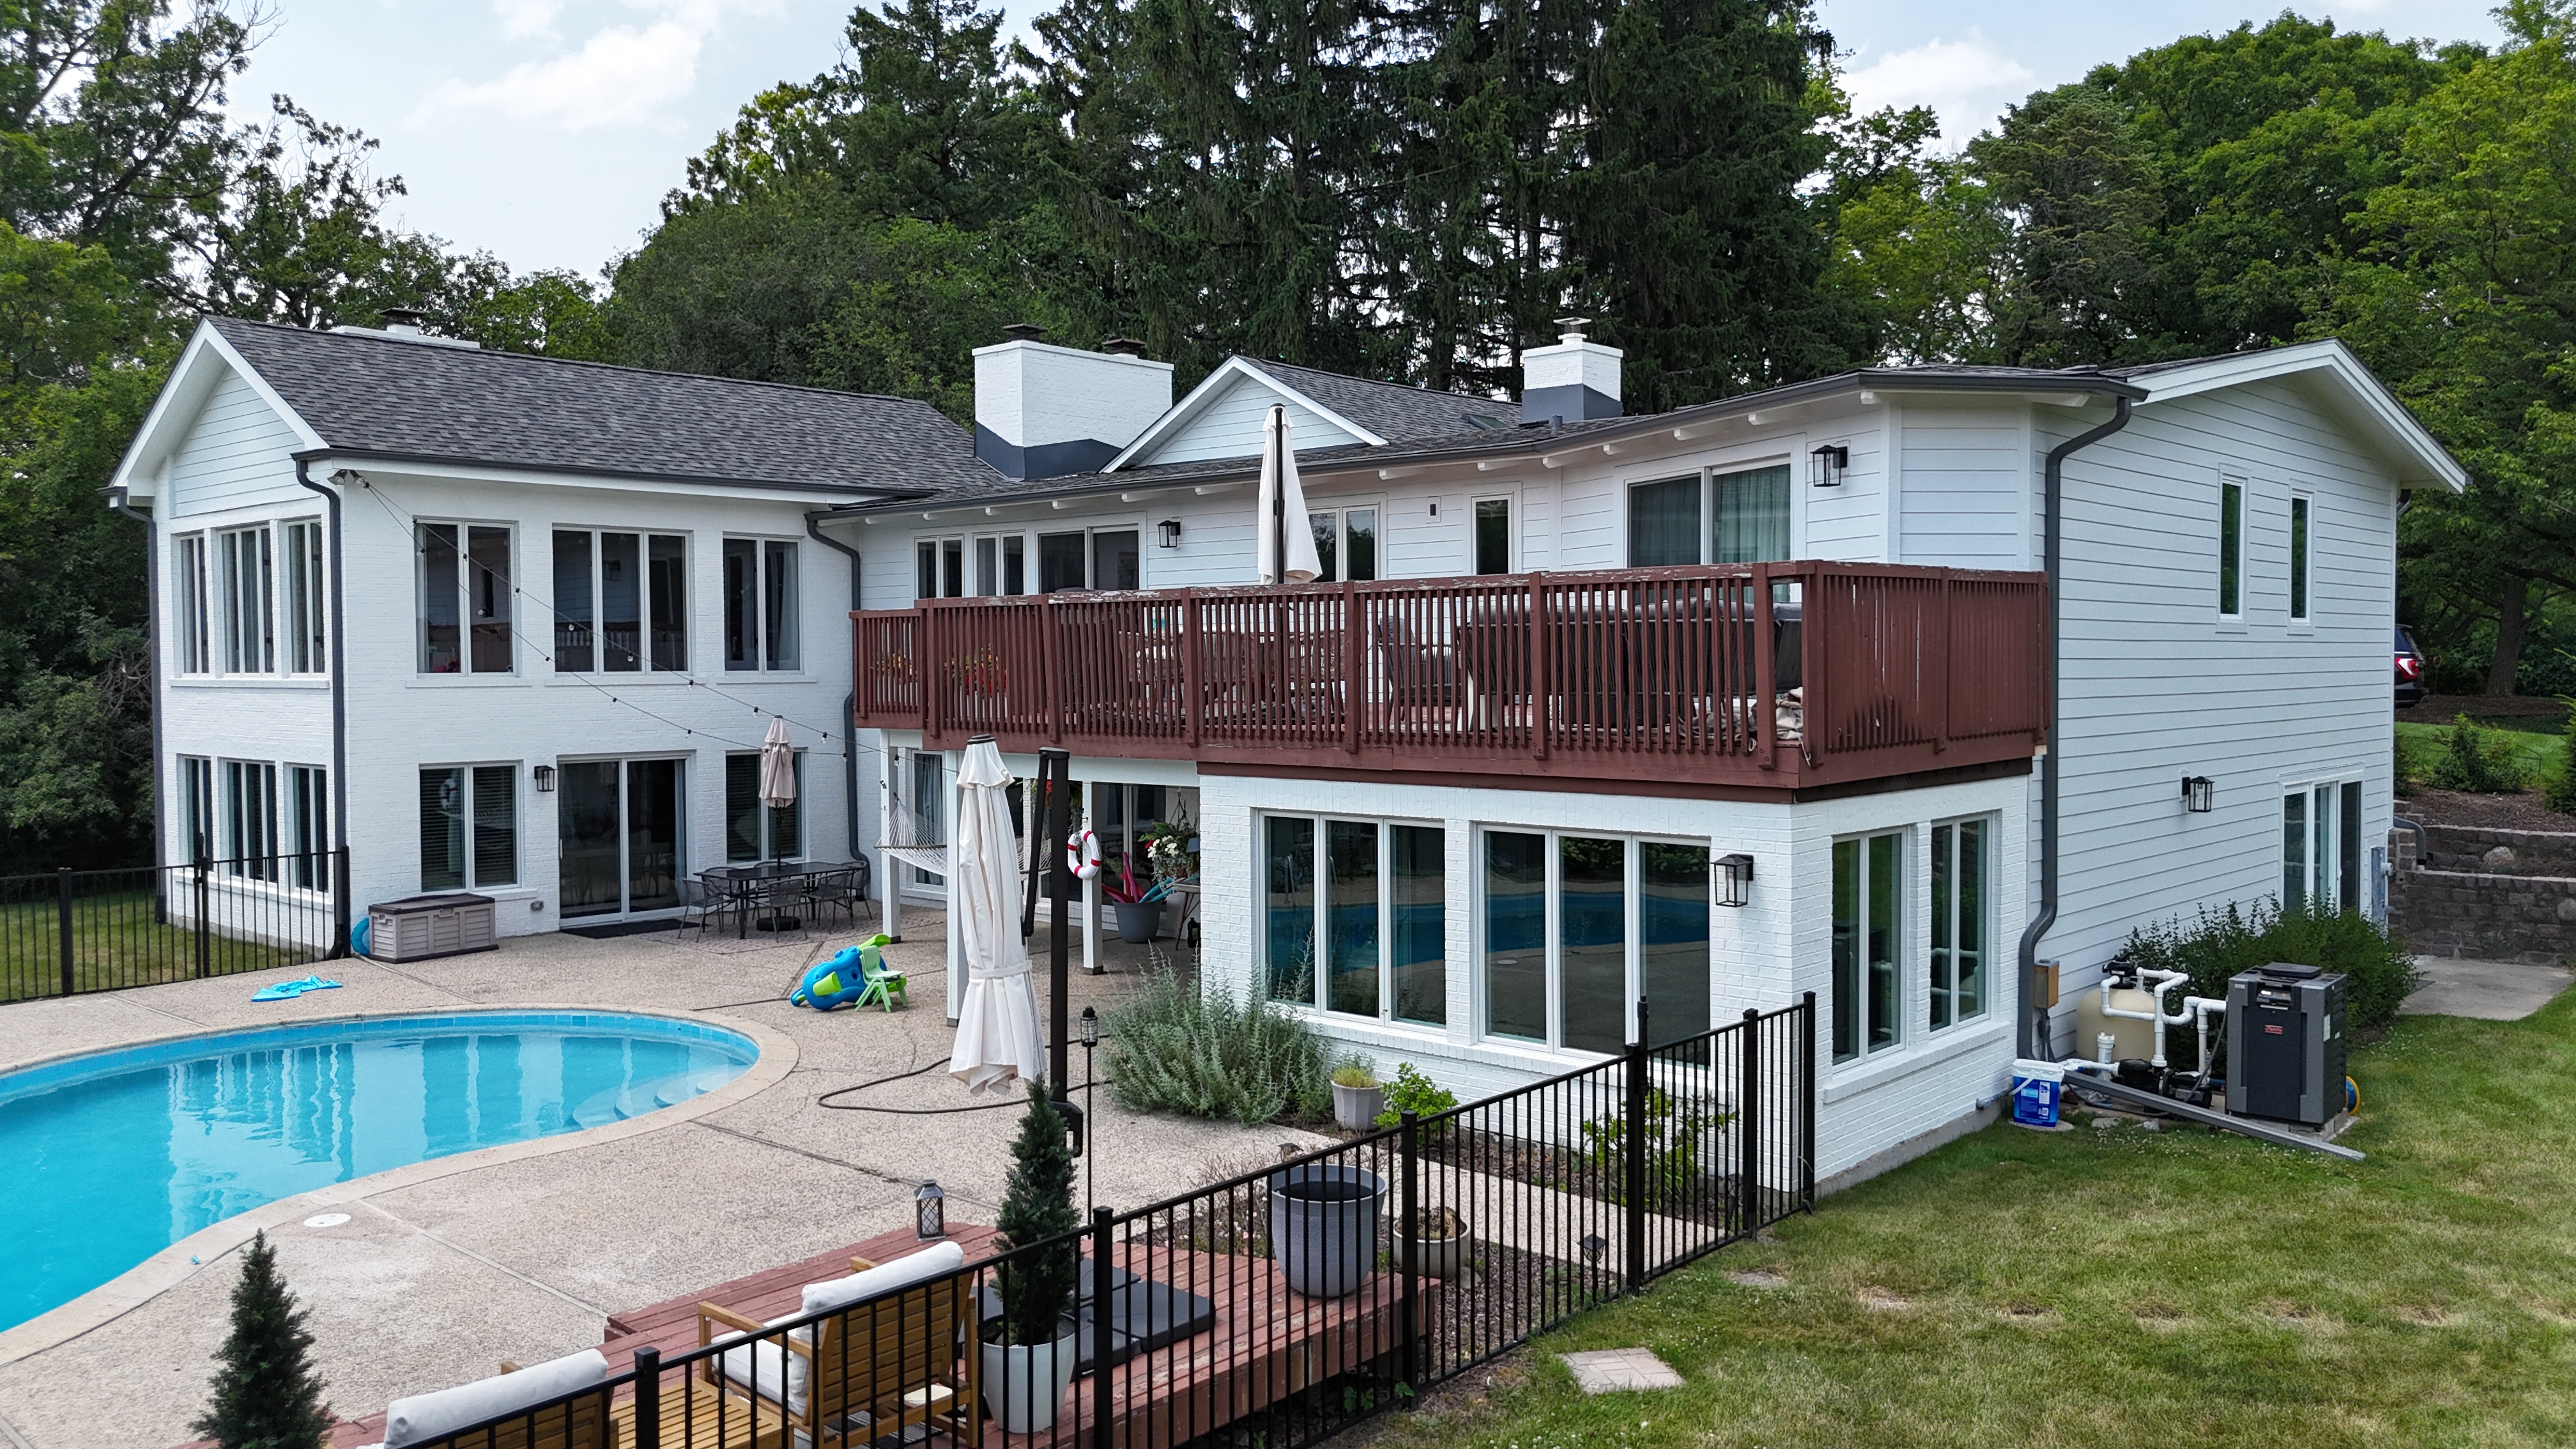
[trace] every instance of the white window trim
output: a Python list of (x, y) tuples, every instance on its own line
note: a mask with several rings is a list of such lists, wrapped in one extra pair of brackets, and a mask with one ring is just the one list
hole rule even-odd
[[(1138, 536), (1139, 590), (1155, 587), (1148, 576), (1155, 547), (1152, 538), (1152, 527), (1140, 514), (1096, 522), (1070, 523), (1056, 527), (1034, 526), (1028, 532), (1024, 558), (1024, 582), (1031, 596), (1041, 593), (1039, 550), (1041, 537), (1082, 533), (1084, 582), (1080, 590), (1061, 590), (1057, 592), (1106, 592), (1093, 577), (1097, 533), (1133, 532)], [(966, 568), (971, 584), (971, 545)]]
[(1521, 489), (1479, 491), (1469, 495), (1463, 512), (1465, 529), (1462, 571), (1469, 576), (1496, 576), (1478, 574), (1476, 554), (1477, 507), (1483, 502), (1500, 501), (1508, 505), (1508, 524), (1506, 532), (1507, 565), (1505, 575), (1525, 572), (1525, 553), (1523, 540), (1525, 519)]
[[(1607, 1060), (1609, 1055), (1565, 1045), (1560, 910), (1562, 864), (1560, 842), (1565, 837), (1620, 840), (1625, 845), (1623, 871), (1625, 954), (1625, 988), (1621, 1011), (1624, 1040), (1635, 1040), (1635, 1005), (1643, 993), (1641, 849), (1646, 844), (1671, 844), (1707, 850), (1713, 868), (1704, 884), (1710, 904), (1709, 965), (1711, 1027), (1722, 1026), (1715, 1004), (1715, 988), (1720, 976), (1717, 954), (1721, 913), (1715, 902), (1714, 865), (1725, 849), (1712, 837), (1521, 825), (1504, 822), (1474, 822), (1468, 833), (1471, 918), (1468, 923), (1471, 1020), (1466, 1024), (1470, 1042), (1485, 1047), (1566, 1055), (1581, 1060)], [(1489, 1031), (1490, 988), (1483, 967), (1486, 952), (1486, 835), (1498, 833), (1540, 836), (1544, 842), (1544, 939), (1547, 1037), (1541, 1041)]]
[[(1928, 1024), (1928, 994), (1916, 990), (1929, 977), (1909, 971), (1915, 939), (1922, 936), (1928, 954), (1929, 872), (1921, 859), (1928, 852), (1929, 823), (1888, 826), (1837, 834), (1828, 841), (1824, 880), (1827, 941), (1824, 990), (1820, 995), (1823, 1071), (1838, 1076), (1906, 1058), (1929, 1044), (1930, 1033), (1910, 1030), (1918, 1015)], [(1868, 962), (1865, 953), (1860, 961), (1859, 994), (1863, 1012), (1855, 1055), (1847, 1060), (1835, 1061), (1831, 932), (1832, 848), (1848, 842), (1860, 842), (1864, 873), (1867, 867), (1866, 842), (1890, 835), (1898, 841), (1896, 916), (1890, 927), (1898, 936), (1889, 953), (1899, 977), (1895, 985), (1895, 1039), (1874, 1051), (1867, 1043)]]
[[(277, 672), (292, 678), (311, 679), (327, 677), (330, 665), (329, 552), (321, 518), (315, 517), (281, 519), (277, 529), (277, 583), (280, 596), (278, 610), (280, 643)], [(313, 660), (311, 669), (295, 669), (294, 660), (305, 635), (294, 616), (293, 603), (299, 584), (305, 582), (299, 560), (294, 560), (289, 543), (299, 529), (309, 530), (314, 550), (311, 600)]]
[[(283, 548), (279, 530), (269, 520), (209, 530), (210, 561), (217, 597), (214, 672), (230, 678), (264, 678), (281, 674), (280, 623), (280, 562)], [(265, 563), (265, 576), (256, 583), (256, 595), (266, 638), (254, 639), (258, 626), (245, 627), (237, 608), (251, 596), (235, 584), (237, 553), (248, 551), (233, 540), (251, 541)], [(263, 645), (267, 658), (254, 668), (251, 663)], [(238, 656), (246, 667), (233, 667)]]
[[(415, 680), (463, 681), (468, 680), (501, 681), (529, 677), (524, 657), (529, 646), (519, 627), (523, 619), (522, 596), (526, 595), (526, 562), (521, 525), (508, 520), (415, 516), (412, 521), (412, 550), (414, 557), (414, 660), (411, 673)], [(472, 666), (470, 533), (471, 528), (502, 529), (507, 536), (510, 554), (511, 632), (511, 668), (505, 671), (476, 671)], [(423, 540), (427, 529), (443, 525), (458, 528), (458, 670), (442, 673), (425, 669), (427, 628), (428, 560)], [(543, 611), (550, 625), (554, 615), (549, 599)], [(543, 652), (549, 660), (555, 652), (550, 647)]]
[[(1993, 1017), (1998, 975), (1998, 935), (2001, 929), (2000, 870), (2001, 819), (1996, 813), (1988, 812), (1930, 820), (1925, 827), (1925, 864), (1921, 872), (1926, 903), (1923, 942), (1924, 1023), (1926, 1040), (1974, 1028)], [(1930, 920), (1934, 871), (1930, 857), (1932, 833), (1944, 826), (1955, 827), (1965, 824), (1982, 825), (1984, 884), (1981, 963), (1982, 979), (1977, 1013), (1965, 1016), (1955, 1015), (1947, 1026), (1930, 1025), (1930, 1004), (1934, 990), (1931, 968), (1931, 952), (1935, 949)], [(1955, 1006), (1957, 967), (1954, 956), (1952, 992)], [(1901, 1041), (1893, 1050), (1900, 1050), (1907, 1044)], [(1952, 912), (1954, 928), (1958, 913)]]
[[(2237, 474), (2221, 474), (2215, 494), (2213, 557), (2218, 562), (2213, 572), (2213, 613), (2217, 625), (2232, 632), (2240, 630), (2247, 624), (2252, 586), (2248, 565), (2254, 490), (2248, 477)], [(2234, 562), (2237, 585), (2236, 609), (2231, 613), (2225, 607), (2225, 569), (2226, 495), (2231, 486), (2238, 491), (2236, 542)]]
[[(1714, 481), (1721, 476), (1777, 466), (1789, 467), (1789, 557), (1796, 557), (1803, 526), (1803, 509), (1798, 505), (1803, 493), (1798, 451), (1784, 451), (1780, 440), (1774, 439), (1745, 448), (1741, 456), (1720, 454), (1719, 461), (1705, 461), (1697, 466), (1699, 505), (1695, 550), (1700, 565), (1712, 564), (1714, 524)], [(1644, 467), (1618, 476), (1622, 562), (1624, 567), (1638, 567), (1633, 560), (1628, 508), (1632, 490), (1639, 486), (1669, 482), (1690, 477), (1694, 470), (1683, 465), (1663, 468)]]
[(205, 529), (174, 535), (171, 553), (174, 657), (173, 673), (185, 676), (214, 676), (216, 655), (211, 609), (212, 535)]
[[(718, 537), (716, 601), (720, 623), (716, 636), (717, 658), (714, 673), (790, 680), (811, 675), (802, 610), (807, 565), (801, 549), (802, 540), (792, 536), (725, 532)], [(766, 627), (754, 629), (754, 663), (747, 669), (735, 669), (722, 655), (729, 603), (724, 596), (724, 544), (744, 541), (755, 544), (755, 568), (752, 583), (757, 621), (765, 626), (766, 585), (769, 567), (768, 546), (781, 543), (793, 550), (794, 594), (787, 602), (786, 613), (797, 640), (798, 661), (791, 667), (778, 667), (769, 660)], [(971, 582), (972, 562), (971, 545), (967, 563)]]
[[(690, 529), (557, 522), (544, 525), (549, 593), (541, 608), (549, 638), (544, 661), (546, 672), (585, 678), (684, 678), (700, 671), (695, 614), (702, 585), (695, 572), (698, 562), (695, 533)], [(642, 649), (637, 668), (628, 672), (607, 670), (604, 613), (605, 558), (599, 537), (608, 533), (633, 534), (639, 538), (638, 560), (644, 575), (637, 581)], [(562, 652), (551, 635), (564, 620), (553, 603), (553, 537), (563, 532), (589, 536), (592, 667), (587, 670), (565, 670), (556, 662)], [(682, 540), (682, 574), (690, 597), (684, 598), (679, 620), (683, 655), (689, 664), (678, 670), (657, 668), (652, 661), (651, 544), (656, 537)], [(514, 591), (530, 604), (536, 603), (534, 592), (518, 581), (523, 567), (518, 530), (511, 525)], [(519, 613), (513, 608), (514, 674), (535, 673), (516, 662), (526, 639), (518, 632)], [(721, 556), (719, 552), (717, 602), (721, 609)], [(423, 520), (424, 523), (447, 523), (451, 519)], [(716, 673), (724, 673), (720, 659)]]
[(1388, 511), (1384, 494), (1362, 496), (1308, 497), (1308, 516), (1327, 514), (1334, 516), (1336, 537), (1335, 582), (1349, 581), (1344, 567), (1349, 555), (1348, 515), (1352, 510), (1371, 511), (1377, 516), (1373, 581), (1385, 581), (1390, 577), (1387, 567), (1386, 547)]
[[(1313, 825), (1313, 937), (1318, 951), (1311, 965), (1310, 998), (1302, 1003), (1271, 997), (1266, 880), (1258, 896), (1264, 898), (1257, 933), (1256, 987), (1263, 999), (1323, 1022), (1348, 1023), (1370, 1022), (1403, 1031), (1445, 1034), (1450, 1024), (1417, 1021), (1394, 1016), (1394, 899), (1388, 887), (1392, 877), (1392, 830), (1398, 826), (1442, 831), (1442, 883), (1445, 892), (1452, 833), (1446, 820), (1418, 817), (1372, 816), (1335, 812), (1272, 811), (1255, 813), (1253, 841), (1257, 871), (1266, 871), (1269, 822), (1276, 819), (1302, 819)], [(1329, 940), (1328, 825), (1335, 821), (1376, 827), (1376, 856), (1379, 1001), (1375, 1014), (1339, 1011), (1323, 1004), (1328, 966), (1323, 954)], [(1531, 1044), (1516, 1038), (1500, 1038), (1525, 1048)], [(1448, 1006), (1445, 990), (1441, 1004), (1445, 1018)], [(1444, 914), (1444, 956), (1448, 924)]]
[[(2315, 591), (2319, 512), (2313, 491), (2299, 489), (2291, 491), (2289, 509), (2284, 516), (2285, 527), (2284, 544), (2289, 576), (2285, 581), (2285, 610), (2303, 597), (2306, 613), (2287, 612), (2288, 624), (2293, 631), (2307, 633), (2314, 630), (2317, 600)], [(2306, 513), (2305, 548), (2299, 548), (2296, 515), (2303, 505)]]
[[(2324, 883), (2323, 899), (2338, 909), (2359, 904), (2342, 901), (2341, 861), (2343, 798), (2345, 787), (2356, 782), (2356, 777), (2324, 776), (2282, 783), (2280, 794), (2284, 808), (2291, 797), (2304, 797), (2309, 858), (2306, 864), (2311, 895), (2320, 881)], [(2286, 909), (2289, 903), (2279, 895), (2279, 887), (2286, 879), (2288, 864), (2286, 839), (2283, 830), (2285, 810), (2273, 815), (2275, 869), (2273, 875), (2277, 903)], [(2328, 832), (2317, 808), (2318, 792), (2324, 792), (2332, 800), (2333, 829)]]
[[(791, 751), (797, 789), (795, 816), (798, 837), (791, 851), (781, 854), (768, 854), (776, 811), (755, 795), (754, 806), (757, 813), (760, 852), (747, 860), (736, 860), (731, 856), (729, 835), (724, 844), (725, 864), (732, 865), (763, 862), (772, 860), (803, 861), (809, 858), (808, 849), (812, 834), (805, 766), (808, 749), (796, 746)], [(731, 760), (742, 758), (753, 760), (757, 771), (762, 751), (728, 750), (722, 757), (729, 772)], [(732, 803), (729, 797), (724, 802), (724, 827), (730, 831)]]
[[(463, 878), (461, 885), (436, 889), (477, 891), (525, 889), (528, 870), (526, 846), (530, 815), (522, 782), (524, 762), (486, 759), (469, 761), (425, 761), (414, 767), (414, 797), (416, 802), (418, 775), (432, 771), (451, 770), (462, 771), (460, 802), (464, 813)], [(478, 769), (506, 769), (512, 786), (512, 881), (487, 885), (479, 880), (474, 797), (474, 774)], [(415, 860), (415, 876), (424, 875), (426, 862)], [(415, 850), (419, 821), (414, 821)]]

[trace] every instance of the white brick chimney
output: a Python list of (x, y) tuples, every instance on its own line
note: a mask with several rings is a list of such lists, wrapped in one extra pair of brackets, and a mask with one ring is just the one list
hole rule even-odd
[(1584, 333), (1589, 319), (1569, 317), (1557, 319), (1563, 331), (1556, 345), (1526, 349), (1521, 353), (1524, 374), (1521, 414), (1523, 422), (1545, 421), (1555, 416), (1571, 421), (1621, 416), (1621, 350), (1590, 342)]
[(1041, 328), (1013, 326), (1011, 340), (975, 350), (975, 452), (1011, 479), (1043, 478), (1097, 470), (1171, 407), (1173, 366), (1136, 356), (1133, 343), (1113, 340), (1108, 350), (1094, 352), (1051, 345), (1036, 340)]

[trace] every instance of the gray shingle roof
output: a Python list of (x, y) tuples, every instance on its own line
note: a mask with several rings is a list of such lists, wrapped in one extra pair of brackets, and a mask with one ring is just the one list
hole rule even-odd
[(670, 373), (217, 318), (212, 326), (332, 448), (349, 452), (609, 475), (780, 487), (843, 495), (897, 496), (977, 489), (1003, 480), (974, 455), (969, 434), (924, 402), (750, 381)]
[(1519, 422), (1517, 405), (1489, 398), (1439, 392), (1401, 384), (1373, 381), (1244, 356), (1241, 361), (1387, 441), (1449, 436), (1475, 426), (1471, 419), (1481, 417), (1506, 426)]

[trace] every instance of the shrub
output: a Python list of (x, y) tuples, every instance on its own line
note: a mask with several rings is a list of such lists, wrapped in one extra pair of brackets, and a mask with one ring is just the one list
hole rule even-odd
[(2443, 752), (2429, 773), (2428, 782), (2437, 788), (2472, 793), (2510, 793), (2526, 789), (2529, 781), (2515, 758), (2510, 738), (2489, 739), (2465, 714), (2457, 716)]
[(2542, 793), (2544, 806), (2558, 813), (2576, 815), (2576, 696), (2561, 696), (2561, 702), (2569, 711), (2556, 771), (2545, 780)]
[(2392, 731), (2392, 776), (2393, 792), (2399, 796), (2411, 795), (2420, 778), (2421, 768), (2419, 757), (2405, 733)]
[[(1029, 1104), (1013, 1147), (1013, 1160), (996, 1226), (1015, 1250), (1004, 1257), (998, 1272), (1004, 1342), (1027, 1347), (1056, 1342), (1062, 1313), (1073, 1303), (1080, 1264), (1079, 1244), (1072, 1240), (1048, 1242), (1081, 1226), (1072, 1201), (1073, 1170), (1063, 1117), (1053, 1108), (1044, 1083), (1031, 1082)], [(1042, 1242), (1046, 1247), (1020, 1252)]]
[(1450, 1091), (1440, 1087), (1410, 1063), (1399, 1063), (1395, 1079), (1386, 1089), (1385, 1108), (1373, 1123), (1381, 1129), (1399, 1126), (1404, 1112), (1411, 1111), (1421, 1119), (1450, 1111), (1457, 1106), (1457, 1097)]
[(2392, 1022), (2402, 1001), (2421, 983), (2421, 976), (2399, 939), (2356, 912), (2302, 906), (2285, 910), (2268, 897), (2245, 912), (2233, 903), (2216, 912), (2203, 908), (2189, 926), (2177, 919), (2133, 930), (2125, 955), (2136, 966), (2187, 973), (2191, 994), (2223, 1000), (2230, 977), (2272, 962), (2295, 963), (2346, 974), (2349, 1025), (2356, 1029), (2379, 1028)]
[(1111, 1097), (1124, 1109), (1232, 1119), (1248, 1127), (1289, 1115), (1312, 1117), (1329, 1112), (1331, 1100), (1323, 1041), (1304, 1023), (1270, 1002), (1237, 1002), (1224, 989), (1206, 989), (1167, 970), (1151, 970), (1139, 995), (1105, 1014)]
[(323, 1385), (313, 1371), (308, 1353), (315, 1339), (305, 1326), (306, 1316), (276, 1270), (276, 1253), (260, 1232), (244, 1255), (242, 1274), (231, 1295), (231, 1332), (217, 1354), (218, 1364), (207, 1409), (190, 1428), (225, 1449), (316, 1449), (328, 1437), (333, 1419), (321, 1403)]

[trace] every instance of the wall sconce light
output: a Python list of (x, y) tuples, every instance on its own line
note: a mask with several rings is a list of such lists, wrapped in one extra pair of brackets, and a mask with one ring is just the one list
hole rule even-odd
[(552, 793), (555, 788), (556, 767), (545, 764), (537, 764), (533, 770), (534, 787), (538, 793)]
[(935, 1181), (926, 1181), (916, 1192), (917, 1236), (925, 1240), (944, 1237), (944, 1193)]
[(1841, 486), (1849, 467), (1849, 447), (1841, 444), (1826, 444), (1811, 450), (1813, 483), (1820, 488)]
[(1158, 545), (1163, 548), (1176, 548), (1180, 540), (1182, 525), (1178, 519), (1165, 519), (1157, 525)]
[(2185, 809), (2190, 813), (2210, 813), (2214, 808), (2214, 782), (2210, 777), (2187, 775), (2181, 779), (2181, 791)]
[(1744, 907), (1748, 901), (1750, 884), (1754, 876), (1754, 860), (1749, 854), (1735, 853), (1719, 858), (1716, 862), (1719, 873), (1719, 904), (1729, 907)]

